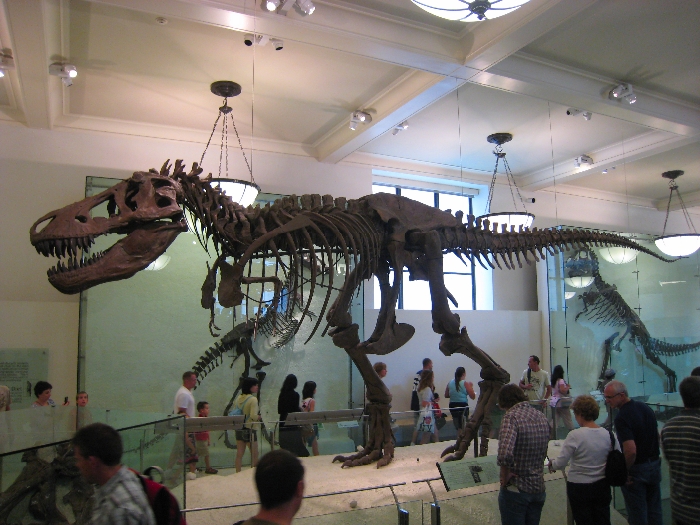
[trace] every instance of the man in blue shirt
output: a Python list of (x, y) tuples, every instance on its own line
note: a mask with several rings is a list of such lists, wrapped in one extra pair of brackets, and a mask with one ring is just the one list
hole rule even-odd
[(630, 399), (625, 385), (618, 381), (611, 381), (604, 389), (605, 400), (611, 408), (617, 408), (619, 412), (614, 421), (616, 432), (627, 463), (629, 477), (627, 484), (621, 487), (630, 525), (662, 525), (661, 496), (660, 492), (661, 468), (658, 427), (654, 413), (645, 403)]

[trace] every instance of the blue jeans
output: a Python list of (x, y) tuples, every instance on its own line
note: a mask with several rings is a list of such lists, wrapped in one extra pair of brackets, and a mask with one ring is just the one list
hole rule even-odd
[(502, 525), (538, 525), (546, 496), (546, 492), (532, 494), (521, 492), (513, 492), (501, 487), (498, 498), (499, 507)]
[(629, 470), (629, 476), (634, 480), (631, 484), (622, 486), (621, 490), (623, 495), (630, 525), (662, 525), (662, 513), (660, 489), (661, 475), (661, 461), (659, 460), (633, 465)]

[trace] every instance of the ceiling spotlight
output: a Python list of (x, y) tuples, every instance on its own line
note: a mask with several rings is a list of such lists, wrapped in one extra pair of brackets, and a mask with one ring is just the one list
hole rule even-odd
[(582, 115), (585, 121), (590, 121), (592, 117), (592, 112), (588, 111), (584, 111)]
[(266, 9), (271, 12), (272, 12), (276, 11), (280, 4), (280, 0), (266, 0), (265, 5)]
[(297, 5), (300, 10), (306, 15), (312, 15), (315, 10), (315, 6), (311, 0), (297, 0)]
[(359, 110), (352, 112), (350, 122), (350, 129), (354, 131), (357, 129), (357, 123), (363, 123), (367, 124), (372, 122), (372, 118), (370, 114)]
[(630, 104), (635, 103), (637, 99), (630, 84), (626, 84), (622, 83), (624, 84), (620, 84), (610, 91), (609, 98), (615, 100), (624, 100)]
[(0, 78), (4, 77), (7, 70), (14, 68), (14, 62), (12, 56), (0, 53)]
[(273, 46), (276, 51), (283, 50), (284, 44), (283, 40), (274, 38), (270, 39), (270, 41)]
[(58, 63), (54, 63), (49, 66), (49, 74), (60, 78), (65, 86), (69, 87), (73, 84), (72, 79), (78, 76), (77, 69), (74, 65)]
[(403, 122), (396, 126), (392, 132), (392, 135), (396, 135), (401, 131), (408, 129), (409, 123), (408, 125), (408, 121), (403, 121)]
[(572, 116), (577, 116), (584, 112), (582, 110), (574, 108), (568, 108), (566, 112), (567, 115)]
[(582, 165), (591, 165), (594, 163), (593, 160), (590, 156), (586, 155), (579, 155), (581, 156), (575, 158), (574, 160), (574, 164), (576, 168), (578, 168)]

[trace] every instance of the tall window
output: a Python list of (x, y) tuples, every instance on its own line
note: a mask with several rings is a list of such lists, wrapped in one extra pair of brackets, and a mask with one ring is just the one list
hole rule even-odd
[[(473, 261), (465, 256), (464, 261), (451, 252), (443, 256), (444, 281), (447, 288), (457, 301), (460, 309), (465, 310), (474, 310), (476, 303), (476, 291)], [(472, 204), (470, 196), (427, 190), (404, 188), (391, 185), (373, 184), (373, 193), (390, 193), (403, 196), (430, 206), (445, 210), (450, 210), (453, 214), (459, 210), (463, 211), (465, 216), (472, 213)], [(398, 302), (398, 309), (423, 310), (431, 310), (431, 300), (428, 281), (410, 281), (408, 272), (404, 272)], [(378, 281), (375, 276), (374, 283), (374, 305), (376, 309), (380, 308), (381, 300)], [(390, 274), (390, 283), (393, 283), (393, 270)]]

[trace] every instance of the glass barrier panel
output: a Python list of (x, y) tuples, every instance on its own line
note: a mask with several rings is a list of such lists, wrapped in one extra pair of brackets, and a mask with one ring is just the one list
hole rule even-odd
[[(75, 408), (67, 407), (48, 408), (46, 409), (26, 409), (3, 413), (3, 423), (10, 432), (3, 435), (6, 451), (0, 458), (0, 514), (11, 523), (23, 523), (42, 519), (43, 515), (64, 516), (70, 524), (76, 521), (75, 515), (85, 500), (80, 494), (90, 494), (89, 487), (78, 471), (70, 442), (75, 430), (76, 422), (87, 424), (106, 418), (107, 411), (93, 410), (91, 420), (86, 418), (87, 411), (76, 414)], [(185, 499), (183, 456), (184, 431), (178, 429), (177, 417), (136, 424), (118, 430), (124, 447), (122, 464), (140, 472), (151, 466), (159, 466), (165, 473), (165, 480), (184, 509)], [(133, 413), (112, 413), (112, 423), (117, 419), (124, 424), (138, 422), (153, 415)], [(56, 492), (42, 498), (35, 497), (52, 488)]]

